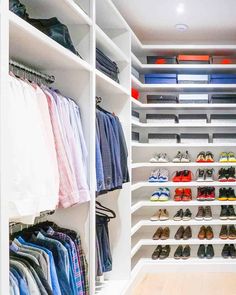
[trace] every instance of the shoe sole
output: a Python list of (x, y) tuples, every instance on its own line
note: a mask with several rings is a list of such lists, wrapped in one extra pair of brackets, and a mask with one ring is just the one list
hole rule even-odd
[(183, 221), (187, 221), (191, 220), (191, 218), (183, 218)]
[(227, 201), (229, 199), (227, 198), (218, 198), (218, 201)]
[(210, 218), (204, 218), (205, 221), (208, 221), (212, 220), (212, 217), (208, 217)]
[(177, 218), (173, 218), (174, 221), (181, 221), (182, 219), (183, 218), (175, 219)]
[(196, 218), (195, 216), (195, 220), (199, 221), (203, 221), (205, 219), (203, 218)]
[(231, 220), (236, 220), (236, 217), (228, 217), (230, 221)]
[(220, 237), (222, 236), (218, 237), (223, 240), (227, 240), (229, 238), (227, 237)]
[(220, 220), (227, 220), (229, 218), (227, 217), (220, 217)]
[(236, 201), (236, 198), (229, 198), (226, 200), (232, 201)]

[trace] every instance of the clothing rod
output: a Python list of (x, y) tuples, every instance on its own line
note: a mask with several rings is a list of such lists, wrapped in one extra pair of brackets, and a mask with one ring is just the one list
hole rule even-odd
[(10, 60), (9, 63), (11, 65), (14, 67), (15, 67), (27, 72), (32, 73), (32, 74), (37, 76), (51, 83), (55, 82), (55, 77), (52, 75), (48, 75), (41, 73), (40, 72), (26, 66), (21, 63), (17, 62), (13, 60)]

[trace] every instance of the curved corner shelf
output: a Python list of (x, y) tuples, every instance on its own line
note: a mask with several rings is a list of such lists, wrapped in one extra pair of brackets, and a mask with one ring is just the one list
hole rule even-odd
[(219, 167), (232, 166), (236, 166), (236, 162), (229, 162), (223, 163), (219, 162), (207, 163), (199, 163), (195, 162), (185, 163), (175, 163), (171, 162), (163, 163), (155, 163), (143, 162), (145, 163), (139, 162), (141, 163), (132, 163), (131, 166), (132, 169), (142, 168), (157, 167)]
[(158, 143), (141, 143), (134, 141), (132, 143), (132, 147), (135, 148), (167, 148), (165, 147), (172, 148), (179, 148), (183, 147), (184, 148), (199, 147), (203, 148), (222, 147), (229, 147), (236, 146), (236, 142), (217, 143), (198, 143), (200, 144), (194, 143), (185, 143), (187, 144), (181, 143), (169, 143), (171, 144), (165, 143), (160, 144)]

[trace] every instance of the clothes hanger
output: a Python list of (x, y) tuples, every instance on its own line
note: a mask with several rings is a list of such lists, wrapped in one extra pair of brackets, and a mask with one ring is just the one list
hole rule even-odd
[[(116, 213), (112, 210), (102, 205), (101, 204), (100, 202), (96, 201), (96, 205), (95, 210), (96, 208), (96, 214), (99, 214), (97, 215), (108, 217), (110, 219), (116, 218)], [(111, 216), (107, 214), (104, 213), (107, 212), (111, 214)], [(98, 211), (103, 211), (101, 212)]]

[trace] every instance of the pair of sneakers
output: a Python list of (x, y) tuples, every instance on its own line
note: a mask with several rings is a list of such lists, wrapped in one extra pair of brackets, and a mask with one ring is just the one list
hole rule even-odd
[(219, 175), (218, 181), (219, 180), (221, 182), (234, 182), (236, 181), (235, 172), (235, 167), (231, 167), (229, 168), (221, 168), (218, 173)]
[(150, 198), (150, 201), (156, 202), (157, 201), (168, 201), (170, 198), (170, 192), (169, 188), (165, 187), (166, 188), (160, 188), (154, 192)]
[(236, 199), (235, 192), (233, 188), (220, 188), (219, 191), (219, 195), (218, 200), (221, 201), (235, 201)]
[(188, 170), (184, 170), (182, 171), (176, 171), (174, 177), (172, 179), (173, 182), (191, 182), (192, 180), (192, 172)]
[(150, 182), (167, 182), (168, 180), (168, 170), (164, 169), (158, 169), (153, 171), (152, 171), (151, 175), (148, 180)]
[(179, 151), (178, 152), (174, 158), (173, 158), (172, 162), (175, 163), (187, 163), (191, 162), (191, 159), (189, 154), (187, 150), (185, 153), (183, 153)]
[(200, 201), (211, 201), (215, 200), (215, 188), (213, 187), (198, 187), (197, 200)]
[(174, 201), (191, 201), (192, 199), (192, 193), (191, 188), (176, 188), (175, 190)]
[(214, 158), (213, 154), (209, 151), (206, 152), (202, 151), (197, 155), (197, 157), (196, 162), (201, 163), (210, 163), (214, 162)]
[(160, 209), (158, 210), (151, 216), (150, 221), (165, 221), (169, 219), (169, 214), (167, 210), (165, 209)]
[(204, 182), (202, 181), (211, 182), (215, 180), (213, 178), (214, 170), (213, 168), (209, 169), (200, 169), (200, 167), (197, 171), (197, 176), (196, 181), (199, 182)]
[(232, 152), (222, 152), (220, 155), (219, 162), (223, 163), (230, 162), (236, 162), (235, 154)]
[(165, 163), (169, 162), (169, 160), (166, 153), (158, 153), (160, 154), (156, 154), (148, 161), (151, 163)]

